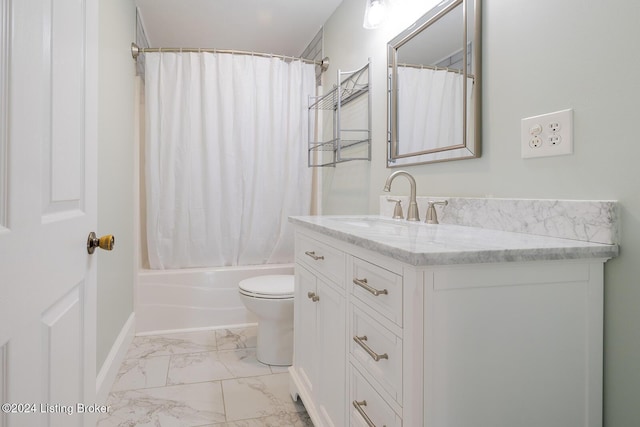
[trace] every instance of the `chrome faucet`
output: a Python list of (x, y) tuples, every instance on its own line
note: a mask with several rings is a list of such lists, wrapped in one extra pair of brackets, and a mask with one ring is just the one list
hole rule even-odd
[(420, 221), (418, 209), (416, 199), (416, 183), (414, 178), (409, 173), (405, 171), (400, 170), (393, 173), (387, 178), (383, 191), (389, 192), (391, 188), (391, 184), (395, 178), (399, 175), (403, 175), (409, 180), (411, 188), (410, 199), (406, 220), (411, 221)]

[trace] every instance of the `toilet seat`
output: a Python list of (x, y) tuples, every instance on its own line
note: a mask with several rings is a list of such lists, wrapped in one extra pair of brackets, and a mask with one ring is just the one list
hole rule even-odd
[(258, 276), (243, 280), (239, 282), (239, 292), (243, 295), (250, 297), (266, 299), (284, 299), (293, 298), (294, 290), (294, 275), (267, 275), (265, 276)]

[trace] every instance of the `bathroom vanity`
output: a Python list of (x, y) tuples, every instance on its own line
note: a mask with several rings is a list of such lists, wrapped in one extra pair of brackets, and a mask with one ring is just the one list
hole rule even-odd
[(436, 225), (393, 220), (386, 216), (291, 217), (296, 226), (295, 278), (296, 282), (294, 363), (290, 370), (292, 398), (300, 397), (316, 426), (427, 426), (431, 427), (602, 426), (602, 403), (603, 264), (618, 253), (618, 246), (610, 244), (443, 223)]

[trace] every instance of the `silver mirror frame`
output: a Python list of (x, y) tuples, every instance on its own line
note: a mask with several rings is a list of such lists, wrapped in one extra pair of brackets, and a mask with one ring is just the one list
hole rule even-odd
[[(481, 108), (482, 98), (481, 93), (482, 81), (481, 77), (482, 27), (481, 0), (444, 0), (393, 39), (388, 44), (388, 115), (388, 132), (387, 167), (391, 168), (411, 165), (477, 158), (481, 156)], [(442, 17), (460, 5), (463, 7), (463, 31), (462, 48), (466, 49), (468, 30), (467, 11), (469, 2), (473, 2), (473, 20), (474, 28), (472, 53), (474, 86), (473, 112), (474, 122), (471, 129), (472, 135), (468, 135), (468, 127), (467, 85), (463, 85), (463, 140), (461, 144), (409, 153), (399, 154), (398, 141), (398, 90), (397, 86), (398, 60), (398, 49), (411, 40)], [(467, 55), (463, 55), (463, 73), (465, 82), (468, 75)], [(415, 158), (414, 161), (399, 161), (397, 160)]]

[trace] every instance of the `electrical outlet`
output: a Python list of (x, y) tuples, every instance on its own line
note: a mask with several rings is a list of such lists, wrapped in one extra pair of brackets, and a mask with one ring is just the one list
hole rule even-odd
[(534, 136), (529, 140), (529, 144), (532, 149), (536, 149), (542, 146), (542, 139), (538, 136)]
[(548, 138), (550, 144), (555, 146), (556, 145), (560, 144), (562, 140), (561, 136), (556, 134), (553, 134), (549, 136), (549, 140)]
[(526, 158), (552, 156), (569, 154), (573, 154), (573, 140), (572, 136), (573, 126), (572, 120), (573, 112), (572, 108), (560, 111), (522, 119), (521, 122), (521, 152), (522, 158)]

